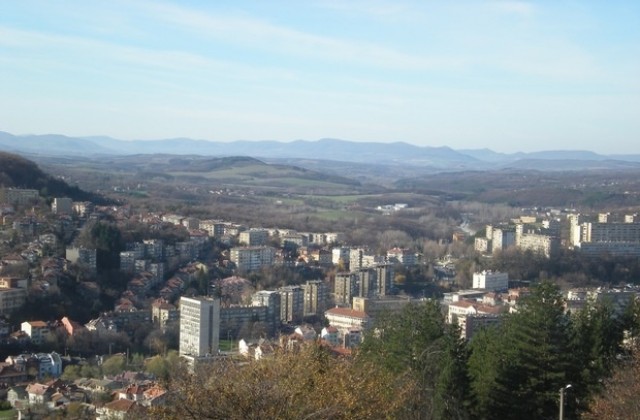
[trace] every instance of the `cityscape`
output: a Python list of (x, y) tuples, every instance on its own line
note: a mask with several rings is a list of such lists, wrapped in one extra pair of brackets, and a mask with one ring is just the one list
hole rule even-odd
[(413, 0), (229, 2), (175, 1), (50, 2), (36, 1), (4, 2), (0, 16), (0, 420), (402, 419), (453, 420), (640, 419), (640, 131), (640, 1), (535, 2), (527, 0), (435, 2)]

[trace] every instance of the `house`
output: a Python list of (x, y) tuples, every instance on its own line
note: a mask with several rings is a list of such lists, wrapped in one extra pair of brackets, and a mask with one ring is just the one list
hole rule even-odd
[(49, 408), (53, 408), (52, 409), (60, 407), (67, 406), (71, 401), (68, 397), (61, 392), (56, 392), (51, 396), (51, 400), (48, 404)]
[(317, 338), (317, 334), (315, 330), (310, 326), (306, 325), (301, 325), (303, 326), (299, 326), (295, 329), (295, 333), (300, 335), (306, 341), (312, 341), (316, 339)]
[(55, 392), (55, 390), (48, 386), (44, 384), (36, 383), (31, 383), (26, 387), (26, 391), (28, 395), (29, 404), (44, 404), (50, 402), (52, 396)]
[(120, 388), (124, 385), (121, 382), (109, 380), (91, 379), (82, 378), (75, 381), (73, 383), (83, 390), (95, 393), (96, 392), (108, 392), (110, 393)]
[(12, 386), (7, 392), (7, 400), (14, 408), (28, 404), (29, 396), (26, 390), (26, 386)]
[(167, 390), (163, 388), (158, 385), (155, 385), (144, 391), (143, 395), (142, 406), (153, 407), (161, 405), (165, 403), (167, 395), (168, 395)]
[(50, 332), (49, 326), (46, 322), (42, 321), (26, 321), (21, 324), (21, 330), (25, 332), (30, 338), (33, 343), (37, 345), (44, 343), (49, 336)]
[(144, 385), (132, 384), (118, 391), (117, 392), (117, 399), (125, 399), (133, 401), (140, 401), (144, 398), (143, 396), (148, 387)]
[(69, 336), (73, 336), (78, 333), (78, 332), (86, 329), (84, 326), (76, 322), (71, 320), (67, 317), (66, 316), (61, 319), (61, 322), (65, 330)]
[(126, 399), (120, 399), (108, 403), (103, 406), (96, 409), (96, 420), (111, 420), (124, 419), (132, 415), (132, 414), (139, 405), (134, 401)]
[(354, 327), (349, 329), (344, 333), (343, 340), (343, 344), (345, 348), (353, 348), (357, 347), (362, 343), (363, 339), (363, 332), (361, 328)]
[(462, 339), (471, 339), (476, 332), (483, 328), (500, 323), (502, 319), (502, 315), (508, 307), (504, 306), (492, 306), (481, 303), (461, 300), (457, 302), (449, 304), (447, 321), (450, 323), (457, 323), (460, 328), (460, 334)]
[(274, 353), (275, 349), (271, 342), (265, 339), (261, 339), (256, 342), (248, 342), (243, 339), (239, 340), (239, 353), (244, 356), (248, 358), (254, 358), (255, 360), (259, 360), (265, 357)]
[(19, 369), (15, 366), (10, 363), (2, 362), (0, 365), (0, 383), (3, 383), (11, 385), (20, 383), (24, 382), (28, 379), (27, 372)]
[(179, 313), (177, 307), (168, 302), (166, 299), (159, 298), (154, 301), (151, 306), (152, 320), (154, 323), (158, 324), (163, 327), (170, 323), (178, 321), (179, 317)]
[(504, 312), (504, 307), (500, 306), (491, 306), (480, 303), (463, 300), (449, 304), (447, 321), (450, 323), (458, 322), (459, 318), (471, 315), (498, 315)]
[(340, 339), (339, 332), (337, 328), (332, 326), (328, 326), (323, 328), (321, 332), (321, 339), (325, 341), (330, 345), (334, 347), (340, 345)]

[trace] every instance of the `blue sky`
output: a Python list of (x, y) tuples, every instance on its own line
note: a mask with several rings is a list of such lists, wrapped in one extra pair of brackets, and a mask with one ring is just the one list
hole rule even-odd
[(640, 153), (640, 1), (388, 1), (384, 0), (228, 1), (17, 1), (0, 2), (0, 130), (18, 134), (58, 133), (73, 136), (105, 135), (123, 139), (151, 139), (183, 137), (221, 141), (270, 139), (284, 141), (330, 137), (358, 141), (392, 142), (399, 141), (428, 146), (448, 146), (455, 149), (486, 148), (504, 152), (570, 149), (592, 150), (601, 153)]

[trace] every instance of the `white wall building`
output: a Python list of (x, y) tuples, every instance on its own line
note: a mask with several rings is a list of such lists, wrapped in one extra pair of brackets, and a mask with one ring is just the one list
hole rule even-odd
[(265, 246), (259, 246), (255, 247), (235, 247), (230, 250), (230, 259), (236, 266), (238, 270), (255, 270), (265, 266), (269, 266), (273, 265), (275, 257), (275, 252), (274, 248)]
[(202, 357), (217, 354), (219, 347), (220, 319), (220, 300), (208, 297), (181, 297), (180, 302), (180, 329), (179, 352), (181, 356)]
[(484, 271), (473, 274), (473, 289), (483, 289), (495, 291), (500, 291), (508, 289), (508, 274), (504, 273), (488, 271)]

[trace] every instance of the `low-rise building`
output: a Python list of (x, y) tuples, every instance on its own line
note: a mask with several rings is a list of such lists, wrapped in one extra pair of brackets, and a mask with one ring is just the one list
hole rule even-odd
[(158, 324), (162, 327), (164, 327), (168, 324), (176, 322), (179, 320), (179, 312), (176, 306), (170, 303), (166, 299), (159, 298), (154, 301), (151, 306), (151, 318), (154, 323)]
[(413, 300), (409, 297), (399, 296), (382, 296), (373, 298), (361, 297), (354, 297), (352, 307), (356, 311), (366, 313), (371, 319), (375, 319), (383, 313), (398, 313), (402, 311), (406, 305), (410, 304)]
[(489, 270), (473, 274), (473, 289), (483, 289), (493, 291), (506, 291), (508, 288), (508, 273), (494, 272)]
[(330, 325), (338, 329), (343, 335), (348, 331), (354, 328), (359, 329), (366, 329), (369, 325), (370, 317), (365, 312), (359, 311), (349, 308), (341, 308), (337, 307), (325, 311), (325, 315)]
[(43, 344), (49, 336), (51, 332), (49, 325), (43, 321), (26, 321), (21, 324), (21, 330), (25, 332), (30, 338), (33, 343), (37, 345)]
[(27, 294), (27, 290), (24, 288), (0, 288), (0, 316), (8, 316), (16, 310), (22, 307), (26, 301)]

